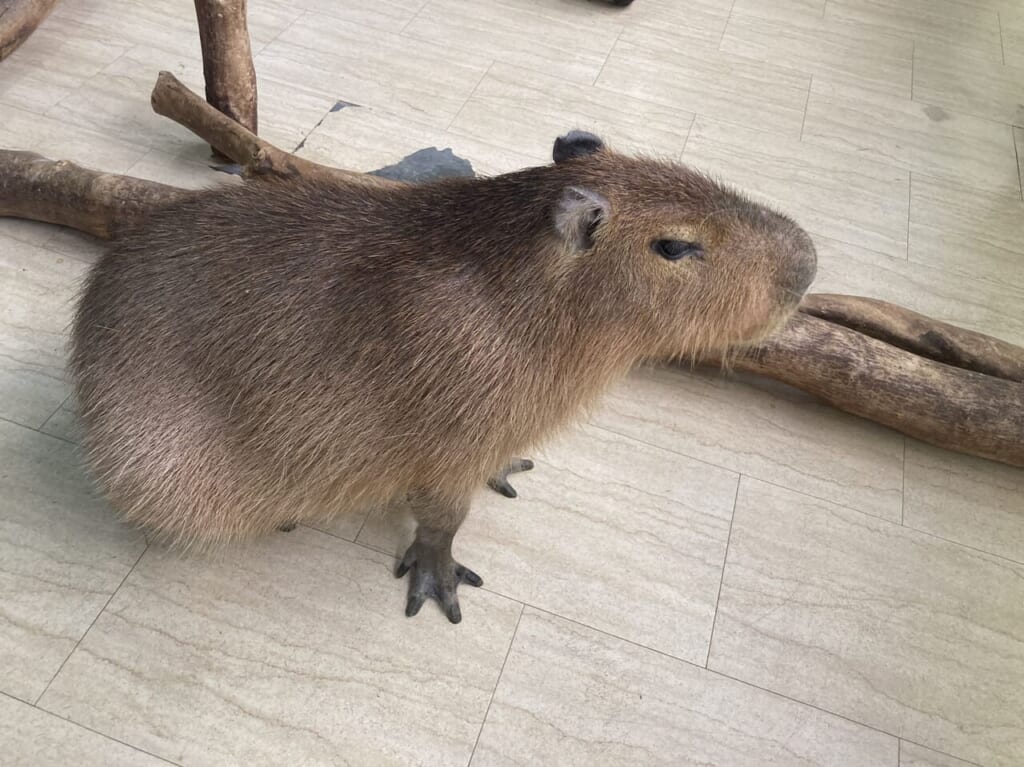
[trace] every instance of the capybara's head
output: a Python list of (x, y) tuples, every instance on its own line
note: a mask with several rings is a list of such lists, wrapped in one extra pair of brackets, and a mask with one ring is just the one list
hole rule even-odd
[(610, 151), (596, 135), (574, 130), (554, 143), (555, 170), (563, 170), (566, 181), (555, 215), (555, 229), (566, 247), (566, 274), (585, 281), (588, 273), (602, 274), (591, 300), (613, 312), (626, 311), (633, 318), (623, 325), (638, 330), (634, 342), (643, 354), (654, 356), (694, 356), (755, 342), (774, 330), (795, 308), (816, 274), (816, 253), (809, 235), (789, 218), (752, 201), (703, 174), (680, 164), (626, 156)]

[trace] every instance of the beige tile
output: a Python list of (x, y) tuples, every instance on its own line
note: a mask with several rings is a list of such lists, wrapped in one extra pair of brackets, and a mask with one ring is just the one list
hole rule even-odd
[(744, 13), (760, 15), (766, 17), (793, 19), (801, 20), (809, 18), (822, 18), (825, 14), (826, 0), (735, 0), (732, 7), (734, 13)]
[(70, 160), (80, 165), (112, 172), (123, 172), (141, 158), (147, 151), (144, 146), (117, 136), (108, 135), (80, 124), (57, 117), (47, 117), (12, 107), (5, 107), (3, 118), (0, 122), (0, 147), (32, 151), (54, 160)]
[(637, 27), (624, 32), (608, 59), (597, 82), (598, 86), (619, 93), (729, 122), (748, 125), (793, 136), (799, 136), (808, 90), (808, 76), (795, 71), (717, 51), (714, 47), (698, 48), (680, 45), (678, 38), (669, 32)]
[(813, 290), (824, 293), (845, 293), (876, 298), (894, 303), (942, 321), (1000, 338), (1024, 346), (1024, 290), (1008, 284), (973, 278), (887, 256), (823, 237), (815, 237), (818, 259), (818, 271)]
[(46, 248), (59, 254), (90, 264), (96, 261), (108, 246), (108, 242), (76, 230), (64, 227), (53, 227), (53, 234), (46, 242)]
[(427, 3), (427, 0), (381, 0), (371, 3), (340, 3), (335, 0), (297, 0), (295, 5), (303, 9), (364, 26), (388, 32), (401, 31)]
[(878, 519), (744, 477), (741, 483), (709, 663), (710, 668), (965, 759), (996, 767), (1016, 766), (1024, 749), (1024, 568)]
[(470, 162), (476, 173), (486, 175), (505, 173), (545, 162), (545, 158), (523, 155), (468, 137), (412, 121), (407, 117), (365, 107), (347, 107), (328, 115), (317, 129), (310, 134), (299, 154), (315, 162), (362, 171), (371, 171), (394, 164), (418, 150), (433, 147), (443, 151), (449, 149), (457, 156)]
[(211, 158), (209, 146), (197, 142), (189, 153), (195, 158), (178, 156), (156, 149), (151, 150), (127, 171), (127, 175), (187, 189), (201, 189), (242, 183), (242, 177), (213, 169), (219, 163)]
[(1007, 66), (981, 53), (972, 50), (932, 44), (918, 44), (914, 54), (914, 100), (1002, 123), (1024, 125), (1024, 68)]
[[(167, 69), (197, 93), (203, 94), (202, 64), (198, 52), (170, 52), (147, 45), (136, 45), (100, 73), (89, 78), (80, 88), (47, 111), (48, 116), (67, 126), (83, 126), (120, 144), (140, 146), (147, 149), (158, 146), (166, 152), (197, 140), (186, 128), (152, 111), (150, 96), (159, 71)], [(104, 166), (103, 170), (124, 170)]]
[(951, 48), (964, 47), (981, 51), (994, 60), (1001, 60), (998, 12), (988, 0), (975, 7), (956, 0), (828, 0), (825, 13), (826, 18), (855, 21), (913, 36), (916, 41), (943, 44)]
[(911, 261), (941, 268), (966, 277), (973, 277), (1024, 288), (1024, 203), (1019, 199), (985, 194), (953, 184), (916, 175), (912, 176), (909, 256)]
[(580, 85), (541, 73), (498, 63), (492, 66), (452, 124), (451, 131), (550, 161), (554, 138), (576, 127), (596, 133), (618, 150), (678, 158), (684, 146), (693, 117), (691, 113), (624, 96), (587, 85)]
[(758, 59), (793, 68), (825, 80), (847, 83), (897, 96), (910, 97), (914, 44), (911, 38), (852, 21), (817, 18), (807, 15), (780, 12), (772, 7), (751, 8), (742, 6), (734, 8), (721, 43), (721, 50), (754, 59)]
[(42, 692), (142, 552), (144, 545), (141, 535), (129, 530), (97, 499), (80, 466), (82, 459), (73, 445), (4, 421), (0, 423), (0, 563), (0, 691), (33, 702)]
[(34, 428), (39, 426), (56, 410), (67, 395), (64, 379), (66, 331), (73, 311), (73, 300), (84, 273), (83, 264), (45, 249), (15, 240), (2, 240), (0, 244), (0, 283), (3, 287), (3, 299), (0, 303), (0, 416)]
[(809, 231), (899, 257), (906, 257), (909, 172), (834, 150), (775, 135), (698, 117), (691, 130), (684, 155), (684, 161), (720, 176), (727, 182), (764, 199), (794, 218)]
[[(200, 55), (200, 47), (194, 2), (187, 0), (147, 0), (141, 3), (134, 0), (102, 0), (102, 2), (79, 2), (63, 3), (55, 9), (53, 15), (110, 35), (117, 39), (131, 41), (135, 44), (190, 57), (198, 62)], [(248, 6), (247, 25), (253, 50), (258, 51), (273, 39), (301, 14), (301, 9), (290, 4), (260, 0)]]
[(310, 13), (300, 19), (255, 57), (256, 70), (264, 77), (300, 91), (326, 95), (334, 99), (408, 115), (420, 121), (444, 128), (456, 114), (486, 71), (491, 58), (462, 53), (447, 46), (434, 44), (342, 21), (333, 17)]
[(8, 767), (51, 767), (73, 764), (83, 767), (159, 767), (170, 763), (93, 732), (34, 707), (0, 694), (0, 740), (4, 745), (4, 764)]
[(678, 368), (639, 369), (609, 395), (594, 418), (595, 423), (616, 432), (697, 459), (760, 478), (889, 519), (899, 520), (901, 502), (903, 437), (874, 424), (835, 411), (798, 392), (761, 381), (758, 388), (742, 380), (707, 371), (691, 372)]
[(1015, 151), (1010, 127), (937, 107), (848, 86), (840, 86), (815, 79), (812, 83), (803, 135), (803, 141), (837, 149), (893, 166), (944, 178), (976, 188), (1019, 197), (1020, 189), (1014, 166)]
[(900, 746), (900, 767), (971, 767), (970, 763), (955, 758), (902, 740)]
[(904, 525), (1020, 562), (1024, 563), (1024, 470), (935, 448), (912, 440), (907, 440)]
[[(535, 456), (536, 469), (511, 479), (521, 497), (512, 501), (484, 489), (456, 541), (459, 559), (484, 577), (488, 589), (694, 663), (705, 663), (738, 477), (734, 474), (594, 427), (583, 427), (570, 433)], [(370, 518), (358, 539), (390, 553), (400, 551), (411, 542), (414, 526), (405, 516), (379, 514)]]
[(32, 245), (41, 246), (54, 236), (55, 227), (48, 223), (16, 218), (0, 218), (0, 243), (5, 239), (17, 240)]
[[(718, 48), (729, 17), (730, 3), (717, 0), (646, 0), (642, 5), (639, 1), (620, 14), (620, 20), (627, 36), (643, 35), (645, 30), (669, 30), (679, 43), (681, 49), (695, 44), (707, 48)], [(597, 3), (579, 3), (582, 8), (592, 7)]]
[(392, 577), (392, 558), (302, 527), (294, 531), (197, 561), (151, 548), (40, 701), (42, 707), (167, 759), (192, 765), (333, 764), (340, 757), (350, 764), (467, 764), (520, 612), (520, 605), (483, 590), (462, 589), (464, 621), (455, 627), (436, 609), (426, 609), (412, 621), (403, 615), (405, 583)]
[(591, 24), (581, 31), (580, 24), (533, 12), (529, 7), (510, 5), (494, 2), (488, 3), (486, 14), (482, 14), (476, 6), (455, 0), (431, 0), (403, 30), (405, 36), (464, 51), (483, 59), (489, 59), (528, 68), (534, 68), (571, 81), (592, 84), (622, 29), (606, 24)]
[(0, 103), (33, 112), (42, 113), (73, 92), (89, 77), (98, 73), (131, 47), (131, 43), (104, 30), (82, 26), (53, 14), (3, 63), (3, 76), (0, 80)]
[(664, 765), (683, 766), (748, 765), (788, 767), (889, 767), (897, 762), (897, 739), (831, 715), (643, 649), (567, 621), (526, 608), (473, 758), (472, 766), (557, 764), (564, 765)]

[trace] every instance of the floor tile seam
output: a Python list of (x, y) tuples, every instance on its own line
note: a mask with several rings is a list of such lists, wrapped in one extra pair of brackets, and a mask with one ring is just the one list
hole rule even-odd
[(520, 611), (502, 663), (484, 713), (467, 765), (469, 767), (472, 763), (486, 724), (487, 719), (507, 664), (509, 658), (512, 652), (521, 622), (526, 606), (524, 603), (520, 603)]
[(725, 572), (728, 561), (728, 556), (740, 487), (743, 480), (743, 476), (741, 473), (737, 479), (736, 488), (733, 499), (732, 510), (726, 544), (721, 566), (720, 581), (716, 597), (714, 612), (711, 629), (709, 636), (707, 652), (705, 657), (704, 668), (707, 669), (710, 660), (721, 597), (724, 581)]
[(116, 743), (132, 750), (146, 755), (163, 763), (177, 767), (182, 767), (179, 763), (167, 759), (126, 741), (120, 739), (70, 718), (61, 715), (55, 712), (1, 691), (0, 696), (7, 697), (17, 702), (30, 707), (44, 714), (101, 737), (106, 740)]
[(150, 547), (148, 540), (144, 545), (142, 550), (134, 562), (91, 621), (89, 625), (79, 638), (45, 686), (43, 690), (32, 704), (41, 709), (40, 702), (63, 669), (68, 661), (76, 651), (127, 580)]
[(7, 417), (0, 416), (0, 421), (10, 424), (17, 427), (22, 428), (48, 438), (57, 440), (66, 444), (78, 447), (78, 443), (60, 436), (43, 431), (41, 427), (33, 427)]

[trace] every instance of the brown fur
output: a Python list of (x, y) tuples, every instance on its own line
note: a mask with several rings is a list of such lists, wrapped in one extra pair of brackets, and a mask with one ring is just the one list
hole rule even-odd
[[(91, 460), (108, 495), (129, 519), (180, 544), (223, 542), (270, 531), (290, 521), (321, 517), (406, 494), (429, 497), (418, 513), (422, 524), (455, 531), (473, 495), (491, 473), (562, 427), (642, 358), (698, 355), (758, 337), (790, 312), (813, 274), (814, 248), (798, 226), (682, 166), (602, 152), (490, 179), (454, 179), (417, 186), (365, 188), (319, 180), (253, 184), (199, 193), (152, 215), (140, 229), (116, 243), (92, 270), (74, 323), (72, 364)], [(596, 230), (592, 247), (578, 248), (555, 227), (560, 201), (568, 186), (593, 190), (608, 200), (609, 214)], [(700, 240), (707, 260), (667, 261), (651, 252), (652, 239)]]

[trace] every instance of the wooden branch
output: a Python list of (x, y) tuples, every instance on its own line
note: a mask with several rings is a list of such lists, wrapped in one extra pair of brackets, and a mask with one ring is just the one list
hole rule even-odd
[(0, 9), (0, 61), (6, 58), (18, 48), (35, 30), (50, 12), (58, 0), (4, 0)]
[(799, 311), (849, 328), (923, 357), (957, 367), (1013, 381), (1024, 382), (1024, 349), (996, 338), (938, 321), (891, 303), (863, 297), (828, 294), (812, 294), (805, 297)]
[(247, 26), (246, 0), (195, 0), (203, 62), (206, 98), (209, 104), (253, 133), (257, 133), (257, 87)]
[(810, 393), (839, 409), (881, 423), (932, 445), (1024, 467), (1024, 384), (936, 362), (821, 318), (798, 312), (780, 332), (735, 362), (733, 368), (770, 377)]
[(126, 227), (135, 223), (154, 207), (171, 201), (186, 192), (175, 187), (131, 177), (94, 171), (66, 161), (53, 161), (32, 152), (0, 150), (0, 216), (12, 216), (68, 226), (105, 239), (110, 239)]
[(325, 178), (369, 185), (391, 185), (402, 183), (358, 172), (340, 169), (315, 163), (279, 149), (228, 117), (214, 109), (169, 72), (160, 72), (151, 97), (151, 104), (156, 113), (169, 118), (182, 125), (209, 143), (217, 150), (241, 167), (244, 175), (249, 178), (289, 178), (299, 176), (306, 178)]

